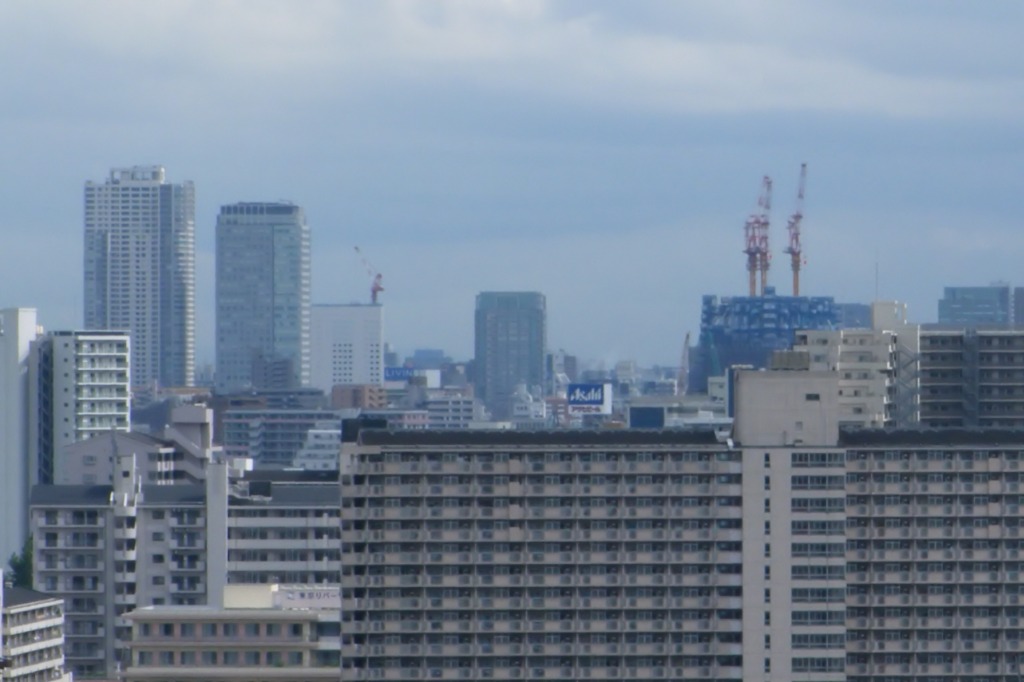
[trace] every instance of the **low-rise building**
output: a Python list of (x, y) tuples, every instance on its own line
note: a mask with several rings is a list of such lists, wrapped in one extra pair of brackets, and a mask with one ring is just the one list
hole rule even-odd
[(132, 622), (130, 657), (123, 676), (124, 682), (173, 682), (179, 680), (202, 680), (206, 682), (311, 682), (317, 680), (337, 680), (340, 668), (340, 598), (338, 585), (275, 585), (230, 585), (225, 588), (222, 604), (203, 606), (151, 606), (138, 609), (127, 616)]
[(15, 587), (3, 587), (0, 599), (0, 611), (2, 618), (0, 625), (0, 679), (21, 682), (71, 682), (71, 676), (64, 670), (64, 627), (63, 600), (34, 590)]

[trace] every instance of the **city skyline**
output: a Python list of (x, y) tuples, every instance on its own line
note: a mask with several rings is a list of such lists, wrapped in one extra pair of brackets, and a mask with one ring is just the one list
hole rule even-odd
[(198, 361), (213, 362), (213, 247), (216, 207), (233, 201), (289, 199), (306, 208), (311, 223), (321, 227), (313, 254), (313, 303), (367, 302), (370, 283), (351, 248), (358, 244), (384, 276), (389, 341), (405, 354), (417, 347), (443, 348), (457, 359), (472, 355), (472, 300), (480, 290), (537, 290), (548, 296), (551, 348), (564, 347), (587, 361), (633, 358), (645, 363), (676, 364), (685, 332), (698, 330), (701, 294), (742, 295), (745, 283), (742, 228), (765, 172), (775, 179), (770, 282), (784, 293), (789, 277), (782, 251), (801, 161), (809, 164), (805, 217), (803, 291), (842, 302), (897, 298), (909, 303), (911, 320), (932, 321), (943, 286), (1013, 281), (1024, 242), (1017, 229), (1016, 182), (1024, 139), (1021, 111), (1024, 60), (1016, 46), (1024, 9), (1014, 3), (797, 4), (777, 9), (736, 1), (694, 6), (657, 3), (542, 3), (451, 3), (311, 4), (299, 17), (283, 3), (123, 7), (113, 20), (74, 5), (55, 15), (30, 5), (0, 7), (0, 59), (23, 66), (0, 72), (5, 98), (0, 194), (10, 264), (0, 275), (6, 306), (36, 307), (47, 329), (81, 328), (81, 183), (121, 164), (156, 163), (196, 185)]

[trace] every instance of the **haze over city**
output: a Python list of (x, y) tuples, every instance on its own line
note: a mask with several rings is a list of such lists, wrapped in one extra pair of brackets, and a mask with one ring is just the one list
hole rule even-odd
[(367, 302), (370, 282), (352, 247), (358, 246), (384, 275), (387, 338), (400, 351), (439, 346), (455, 357), (471, 357), (474, 294), (483, 290), (534, 290), (547, 294), (550, 348), (563, 347), (585, 359), (677, 364), (684, 333), (698, 330), (701, 294), (744, 294), (743, 221), (754, 208), (762, 174), (775, 178), (771, 283), (786, 291), (785, 218), (793, 207), (800, 162), (810, 165), (804, 223), (803, 293), (863, 303), (878, 295), (908, 301), (913, 321), (932, 322), (943, 285), (1021, 282), (1020, 182), (1024, 148), (1024, 57), (1019, 48), (1024, 8), (1019, 3), (877, 2), (792, 3), (543, 2), (241, 3), (3, 3), (0, 7), (0, 136), (5, 266), (0, 272), (4, 306), (34, 306), (49, 330), (82, 326), (82, 185), (122, 165), (161, 164), (172, 182), (196, 182), (198, 361), (213, 360), (213, 229), (218, 207), (232, 202), (290, 200), (305, 208), (313, 239), (313, 301)]

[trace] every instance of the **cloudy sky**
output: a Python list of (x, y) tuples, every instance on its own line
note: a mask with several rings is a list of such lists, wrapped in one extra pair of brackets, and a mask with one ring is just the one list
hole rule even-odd
[(876, 295), (907, 301), (916, 321), (932, 321), (943, 284), (1024, 283), (1024, 4), (1016, 1), (683, 2), (601, 1), (300, 2), (183, 0), (174, 2), (0, 2), (0, 232), (3, 248), (0, 306), (34, 306), (50, 330), (81, 325), (82, 184), (103, 179), (114, 165), (163, 164), (171, 181), (193, 180), (197, 187), (199, 361), (213, 358), (213, 225), (221, 203), (287, 199), (304, 206), (313, 232), (314, 302), (367, 301), (370, 283), (352, 248), (358, 245), (384, 276), (387, 336), (400, 352), (439, 346), (460, 359), (471, 356), (474, 295), (481, 290), (539, 290), (548, 296), (549, 343), (592, 361), (676, 364), (685, 332), (698, 332), (701, 294), (737, 295), (745, 292), (742, 228), (766, 172), (775, 179), (772, 283), (787, 291), (784, 224), (793, 207), (800, 162), (808, 162), (803, 292), (865, 303)]

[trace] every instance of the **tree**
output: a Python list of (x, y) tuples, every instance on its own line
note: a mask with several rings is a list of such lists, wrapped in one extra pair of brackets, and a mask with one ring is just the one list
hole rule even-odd
[(20, 555), (16, 553), (11, 555), (8, 564), (9, 574), (6, 580), (12, 583), (16, 587), (21, 587), (31, 589), (33, 588), (33, 541), (30, 535), (24, 545)]

